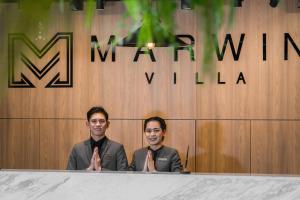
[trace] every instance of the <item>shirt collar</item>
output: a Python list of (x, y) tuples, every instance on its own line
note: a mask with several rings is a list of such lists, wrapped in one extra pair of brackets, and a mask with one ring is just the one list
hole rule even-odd
[(91, 144), (92, 150), (97, 146), (99, 150), (100, 150), (100, 149), (105, 141), (107, 140), (107, 138), (105, 135), (103, 138), (97, 141), (95, 141), (91, 136), (90, 138), (90, 142)]

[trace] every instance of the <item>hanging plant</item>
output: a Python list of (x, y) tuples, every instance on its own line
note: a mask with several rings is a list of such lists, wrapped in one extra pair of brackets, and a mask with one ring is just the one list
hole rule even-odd
[[(126, 8), (126, 13), (123, 15), (130, 17), (132, 21), (130, 30), (139, 27), (137, 35), (137, 46), (141, 47), (145, 46), (149, 43), (153, 43), (158, 44), (163, 43), (167, 43), (174, 46), (178, 45), (174, 36), (176, 24), (175, 25), (174, 16), (176, 9), (177, 0), (122, 0)], [(202, 35), (203, 43), (202, 68), (206, 71), (211, 71), (214, 65), (212, 63), (215, 49), (214, 46), (215, 42), (213, 39), (212, 35), (217, 33), (226, 20), (224, 20), (225, 0), (189, 0), (190, 3), (193, 10), (201, 20), (200, 31)], [(31, 30), (34, 31), (33, 27), (37, 25), (39, 21), (46, 21), (50, 15), (50, 10), (52, 3), (57, 2), (57, 0), (20, 0), (19, 2), (20, 12), (16, 20), (15, 26), (21, 31)], [(92, 22), (96, 7), (96, 0), (86, 0), (85, 12), (86, 20), (86, 25), (91, 28)], [(83, 1), (77, 0), (65, 1), (67, 0), (58, 0), (60, 11), (65, 13), (65, 2), (79, 2), (83, 8)], [(230, 9), (227, 21), (232, 22), (234, 11), (234, 0), (228, 0)]]

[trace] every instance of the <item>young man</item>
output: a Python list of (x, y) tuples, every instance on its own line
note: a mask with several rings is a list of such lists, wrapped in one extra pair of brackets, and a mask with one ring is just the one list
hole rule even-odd
[(179, 155), (176, 149), (171, 148), (163, 145), (163, 141), (165, 136), (166, 130), (166, 124), (163, 118), (157, 117), (152, 117), (145, 120), (144, 125), (144, 131), (147, 141), (149, 145), (148, 147), (139, 149), (134, 152), (133, 158), (129, 169), (133, 171), (156, 172), (156, 171), (165, 172), (180, 172), (182, 169), (182, 167)]
[(67, 166), (67, 170), (93, 170), (97, 171), (106, 170), (118, 171), (127, 170), (128, 166), (128, 163), (125, 151), (123, 145), (113, 141), (107, 138), (105, 134), (106, 130), (109, 127), (108, 114), (103, 107), (92, 107), (87, 113), (87, 120), (86, 125), (90, 131), (90, 138), (74, 146), (70, 154), (69, 159)]

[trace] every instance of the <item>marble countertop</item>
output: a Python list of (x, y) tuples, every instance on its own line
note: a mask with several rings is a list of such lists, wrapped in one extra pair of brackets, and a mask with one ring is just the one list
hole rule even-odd
[(61, 171), (32, 171), (2, 170), (0, 173), (0, 200), (61, 200), (73, 199), (84, 200), (92, 200), (96, 199), (107, 200), (177, 200), (185, 199), (190, 200), (262, 200), (300, 200), (300, 177), (262, 176), (238, 175), (194, 174), (172, 174), (168, 173), (150, 174), (127, 172), (119, 173), (103, 172), (99, 173), (95, 172)]

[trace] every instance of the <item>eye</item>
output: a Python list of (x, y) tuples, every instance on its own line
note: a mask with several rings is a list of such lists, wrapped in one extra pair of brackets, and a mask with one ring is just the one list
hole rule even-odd
[(149, 129), (151, 128), (147, 129), (146, 128), (145, 132), (150, 133), (152, 132), (157, 133), (161, 131), (161, 130), (162, 129), (158, 128)]
[(145, 132), (150, 133), (151, 133), (152, 130), (150, 129), (146, 129)]

